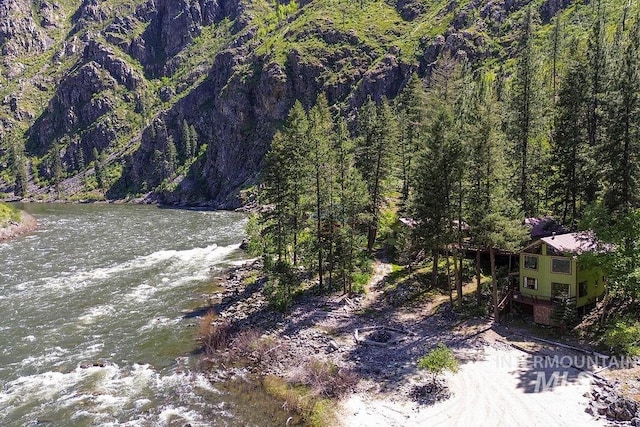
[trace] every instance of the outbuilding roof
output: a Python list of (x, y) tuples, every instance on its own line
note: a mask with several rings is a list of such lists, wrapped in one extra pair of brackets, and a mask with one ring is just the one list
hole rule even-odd
[(550, 236), (568, 233), (569, 232), (556, 218), (548, 216), (543, 217), (533, 217), (525, 219), (525, 225), (530, 228), (530, 235), (532, 239), (535, 239)]

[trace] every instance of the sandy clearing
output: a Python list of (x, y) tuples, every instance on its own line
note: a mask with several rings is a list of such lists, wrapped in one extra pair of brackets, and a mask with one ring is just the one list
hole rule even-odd
[[(566, 373), (568, 380), (550, 390), (535, 391), (538, 373), (531, 366), (530, 355), (512, 348), (501, 349), (485, 346), (482, 352), (482, 360), (464, 363), (457, 374), (447, 376), (453, 396), (449, 400), (430, 406), (420, 406), (411, 402), (395, 400), (393, 396), (372, 397), (362, 393), (353, 394), (343, 403), (339, 416), (344, 426), (356, 427), (389, 426), (430, 426), (434, 425), (457, 426), (598, 426), (603, 424), (584, 412), (588, 399), (582, 395), (590, 390), (591, 378), (571, 368)], [(551, 378), (551, 372), (545, 372), (546, 382)], [(565, 372), (561, 372), (560, 377), (564, 376)]]

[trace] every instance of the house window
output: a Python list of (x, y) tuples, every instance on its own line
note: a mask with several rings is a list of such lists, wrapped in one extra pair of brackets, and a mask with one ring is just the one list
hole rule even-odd
[(537, 256), (529, 255), (524, 255), (524, 268), (533, 270), (537, 270), (538, 268), (538, 258)]
[(571, 260), (566, 258), (552, 258), (552, 262), (551, 271), (555, 273), (571, 274)]
[(558, 283), (552, 282), (551, 284), (552, 298), (558, 300), (564, 300), (569, 298), (570, 285), (565, 283)]
[(537, 290), (538, 282), (537, 278), (524, 277), (523, 287), (529, 289)]
[(588, 285), (587, 281), (583, 281), (578, 283), (578, 297), (581, 298), (587, 296), (588, 290)]

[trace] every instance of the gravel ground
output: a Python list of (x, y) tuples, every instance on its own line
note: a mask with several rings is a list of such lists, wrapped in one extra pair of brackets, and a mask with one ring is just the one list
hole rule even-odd
[[(221, 283), (223, 289), (212, 303), (222, 318), (230, 320), (240, 330), (255, 329), (272, 341), (276, 350), (252, 368), (257, 374), (272, 374), (291, 379), (305, 362), (329, 361), (341, 369), (357, 373), (358, 381), (335, 408), (344, 426), (466, 425), (585, 425), (605, 425), (606, 420), (598, 419), (585, 412), (590, 400), (592, 377), (570, 367), (558, 373), (558, 380), (553, 384), (552, 376), (556, 370), (535, 368), (532, 363), (533, 354), (513, 347), (503, 329), (495, 328), (487, 319), (458, 320), (447, 304), (435, 314), (430, 302), (410, 307), (398, 307), (388, 302), (394, 299), (384, 287), (384, 279), (391, 270), (389, 263), (377, 262), (373, 279), (365, 295), (305, 296), (298, 300), (287, 317), (269, 311), (261, 292), (262, 282), (257, 275), (260, 263), (236, 268)], [(444, 400), (432, 399), (423, 392), (430, 376), (417, 368), (417, 360), (441, 341), (452, 349), (461, 363), (460, 372), (444, 377), (451, 396)], [(248, 288), (243, 284), (248, 276), (256, 278)]]

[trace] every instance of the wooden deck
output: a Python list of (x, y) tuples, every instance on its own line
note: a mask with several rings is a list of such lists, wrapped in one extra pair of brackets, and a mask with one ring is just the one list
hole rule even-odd
[(553, 305), (553, 301), (547, 298), (540, 298), (536, 297), (526, 296), (515, 290), (512, 297), (513, 301), (535, 306), (536, 305)]

